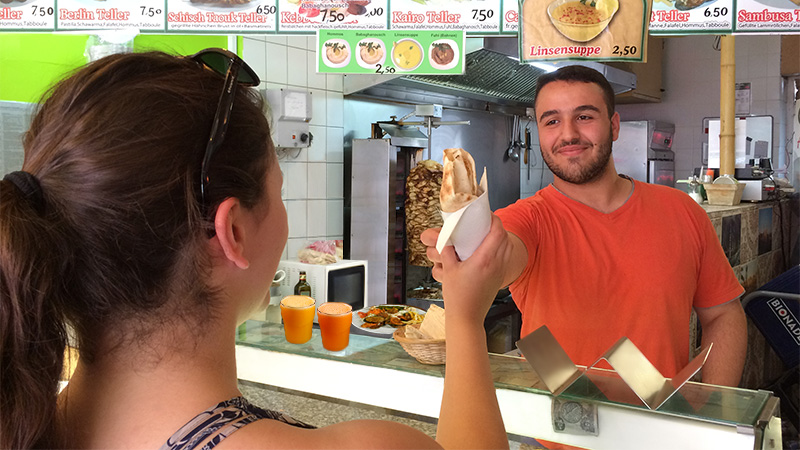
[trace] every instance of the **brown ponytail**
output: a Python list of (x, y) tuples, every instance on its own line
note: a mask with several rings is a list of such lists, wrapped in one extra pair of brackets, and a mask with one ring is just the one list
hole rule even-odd
[(57, 222), (45, 218), (12, 182), (5, 180), (0, 182), (0, 356), (0, 448), (50, 447), (55, 443), (49, 440), (56, 436), (53, 428), (59, 379), (62, 369), (66, 337), (62, 309), (57, 292), (64, 272), (63, 264), (68, 258), (58, 237)]
[[(24, 138), (25, 160), (22, 169), (37, 176), (46, 200), (45, 215), (38, 215), (12, 183), (0, 183), (0, 447), (22, 448), (53, 445), (42, 438), (54, 430), (57, 385), (65, 342), (65, 321), (74, 333), (83, 366), (113, 353), (146, 348), (148, 337), (180, 320), (199, 329), (214, 313), (215, 293), (206, 283), (209, 266), (206, 250), (211, 219), (202, 215), (198, 197), (200, 166), (223, 84), (223, 77), (185, 58), (154, 52), (110, 56), (89, 64), (55, 86), (41, 103)], [(239, 88), (236, 95), (225, 139), (209, 163), (209, 176), (213, 181), (205, 198), (212, 212), (223, 199), (236, 196), (247, 209), (263, 202), (268, 166), (276, 161), (261, 98), (255, 90)]]

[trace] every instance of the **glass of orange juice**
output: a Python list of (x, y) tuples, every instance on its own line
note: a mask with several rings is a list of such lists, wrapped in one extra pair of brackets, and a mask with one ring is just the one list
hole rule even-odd
[(327, 302), (319, 306), (318, 311), (318, 318), (322, 339), (323, 347), (330, 351), (339, 351), (345, 349), (349, 344), (350, 329), (352, 321), (352, 308), (349, 304), (338, 302)]
[(302, 344), (310, 340), (312, 333), (312, 326), (315, 310), (315, 300), (307, 296), (292, 295), (282, 299), (280, 303), (281, 314), (283, 321), (286, 340), (291, 343), (296, 344)]

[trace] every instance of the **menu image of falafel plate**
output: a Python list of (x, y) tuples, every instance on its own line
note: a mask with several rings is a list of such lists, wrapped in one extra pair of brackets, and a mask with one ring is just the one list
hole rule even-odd
[(278, 4), (281, 12), (279, 19), (279, 26), (282, 31), (313, 30), (322, 28), (331, 29), (385, 29), (388, 10), (388, 0), (280, 0)]
[(426, 312), (413, 306), (401, 305), (393, 305), (385, 304), (364, 308), (354, 312), (352, 316), (352, 324), (361, 330), (369, 333), (387, 335), (394, 333), (395, 329), (407, 325), (417, 323), (421, 323)]
[(196, 9), (213, 11), (218, 12), (223, 12), (247, 10), (257, 7), (261, 2), (261, 0), (183, 0)]

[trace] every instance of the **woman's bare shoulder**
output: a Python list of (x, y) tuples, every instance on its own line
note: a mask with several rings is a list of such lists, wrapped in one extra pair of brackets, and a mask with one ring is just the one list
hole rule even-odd
[(217, 446), (218, 450), (248, 448), (253, 449), (367, 449), (442, 449), (434, 439), (422, 432), (406, 425), (394, 422), (377, 420), (359, 420), (343, 422), (317, 429), (305, 429), (296, 427), (274, 420), (259, 420), (244, 427), (227, 437)]

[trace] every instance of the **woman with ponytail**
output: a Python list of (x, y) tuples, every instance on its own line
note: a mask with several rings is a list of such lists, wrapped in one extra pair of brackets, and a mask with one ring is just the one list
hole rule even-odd
[[(345, 422), (319, 429), (249, 403), (238, 390), (234, 339), (236, 326), (268, 302), (269, 286), (289, 235), (286, 214), (280, 194), (282, 179), (260, 95), (251, 87), (260, 84), (257, 75), (234, 53), (210, 48), (188, 58), (156, 53), (115, 54), (89, 64), (52, 88), (43, 99), (24, 138), (23, 169), (4, 176), (0, 186), (0, 448), (357, 448), (502, 448), (508, 446), (489, 369), (483, 319), (502, 280), (495, 268), (508, 244), (498, 220), (481, 248), (466, 262), (443, 258), (446, 298), (458, 298), (459, 304), (448, 317), (448, 367), (437, 440), (398, 423), (377, 421)], [(68, 333), (81, 356), (65, 390), (58, 391)], [(470, 278), (470, 286), (446, 280), (456, 277)], [(291, 371), (293, 367), (276, 367), (272, 370)]]

